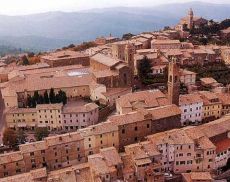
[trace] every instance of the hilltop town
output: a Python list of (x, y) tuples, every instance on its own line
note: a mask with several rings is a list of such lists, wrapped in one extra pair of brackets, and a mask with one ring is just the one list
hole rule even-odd
[(21, 54), (16, 56), (8, 55), (0, 59), (0, 127), (1, 133), (0, 140), (2, 144), (0, 150), (0, 182), (14, 182), (18, 181), (45, 182), (113, 182), (117, 181), (126, 182), (158, 182), (171, 181), (194, 182), (201, 181), (210, 182), (218, 180), (224, 181), (230, 178), (230, 29), (230, 19), (219, 23), (199, 17), (190, 9), (185, 17), (181, 19), (177, 25), (155, 32), (144, 32), (137, 35), (125, 34), (122, 39), (113, 36), (97, 38), (93, 41), (84, 43), (80, 45), (72, 45), (50, 52)]

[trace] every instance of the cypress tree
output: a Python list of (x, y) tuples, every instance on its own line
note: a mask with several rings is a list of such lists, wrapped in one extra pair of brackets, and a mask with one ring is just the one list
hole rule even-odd
[(49, 95), (50, 103), (53, 103), (51, 104), (56, 103), (56, 98), (55, 93), (53, 88), (51, 88)]
[(45, 104), (49, 104), (50, 103), (49, 96), (47, 90), (46, 90), (44, 94), (44, 102)]

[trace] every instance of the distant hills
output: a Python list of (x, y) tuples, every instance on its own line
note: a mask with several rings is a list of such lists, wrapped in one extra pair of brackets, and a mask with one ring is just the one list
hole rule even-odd
[(176, 24), (181, 17), (185, 16), (189, 8), (193, 8), (196, 15), (202, 16), (208, 19), (221, 20), (228, 18), (230, 18), (230, 4), (223, 4), (219, 5), (210, 3), (192, 2), (193, 3), (175, 4), (168, 4), (154, 7), (138, 8), (129, 8), (123, 7), (100, 9), (96, 9), (84, 11), (67, 13), (63, 12), (51, 12), (22, 16), (10, 16), (0, 15), (0, 45), (6, 45), (24, 49), (31, 49), (36, 51), (40, 51), (58, 48), (73, 43), (79, 43), (84, 41), (93, 40), (98, 36), (104, 35), (107, 36), (111, 33), (112, 35), (121, 37), (125, 33), (130, 32), (136, 34), (145, 31), (151, 31), (160, 29), (164, 27)]

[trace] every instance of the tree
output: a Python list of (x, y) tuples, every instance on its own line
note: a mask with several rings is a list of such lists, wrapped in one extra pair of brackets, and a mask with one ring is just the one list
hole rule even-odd
[(140, 61), (139, 65), (138, 66), (138, 75), (142, 82), (146, 79), (148, 79), (151, 72), (152, 72), (151, 67), (151, 65), (149, 59), (148, 60), (147, 56), (143, 56), (145, 57), (141, 60)]
[(207, 45), (208, 41), (208, 39), (206, 38), (201, 38), (200, 41), (202, 44), (203, 45)]
[(44, 102), (45, 104), (49, 104), (50, 103), (49, 96), (47, 90), (46, 90), (44, 94)]
[(28, 57), (34, 57), (35, 55), (35, 53), (33, 52), (29, 52), (28, 55)]
[(63, 105), (67, 104), (67, 97), (65, 92), (63, 91), (62, 97), (62, 101)]
[(38, 91), (35, 91), (34, 94), (33, 98), (34, 96), (34, 100), (36, 103), (37, 104), (39, 99), (39, 95)]
[(122, 38), (124, 40), (128, 40), (130, 39), (135, 35), (131, 33), (127, 33), (123, 35)]
[(25, 65), (29, 65), (29, 62), (28, 58), (24, 55), (22, 58), (22, 64)]
[(73, 44), (71, 44), (67, 47), (70, 48), (74, 48), (76, 46)]
[(24, 131), (20, 130), (17, 132), (17, 139), (19, 144), (24, 144), (26, 141), (26, 133), (25, 135)]
[(37, 104), (44, 104), (44, 99), (42, 95), (39, 95)]
[(61, 90), (59, 90), (58, 94), (56, 96), (56, 102), (59, 103), (63, 103), (64, 106), (67, 102), (67, 97), (65, 92)]
[(27, 105), (28, 107), (32, 108), (32, 98), (28, 93), (27, 100)]
[(6, 128), (3, 134), (3, 144), (12, 148), (12, 147), (16, 147), (18, 144), (18, 139), (16, 131), (12, 130), (14, 129), (7, 128), (7, 130)]
[(34, 97), (34, 95), (31, 99), (31, 108), (35, 108), (36, 106), (36, 101)]
[(52, 103), (56, 103), (56, 99), (54, 90), (52, 87), (49, 93), (49, 95), (50, 103), (54, 104)]
[(44, 139), (42, 138), (48, 137), (49, 133), (48, 128), (46, 127), (41, 127), (43, 128), (40, 127), (38, 128), (36, 128), (35, 131), (35, 137), (37, 141), (40, 141)]

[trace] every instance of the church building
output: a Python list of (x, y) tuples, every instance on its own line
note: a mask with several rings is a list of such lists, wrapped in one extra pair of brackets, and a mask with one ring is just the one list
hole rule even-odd
[(195, 16), (194, 15), (192, 8), (190, 8), (190, 9), (187, 16), (182, 18), (179, 23), (180, 24), (176, 25), (175, 29), (179, 31), (188, 31), (193, 29), (194, 28), (198, 28), (204, 25), (207, 25), (208, 24), (208, 20), (205, 19), (201, 17)]

